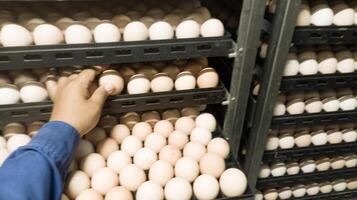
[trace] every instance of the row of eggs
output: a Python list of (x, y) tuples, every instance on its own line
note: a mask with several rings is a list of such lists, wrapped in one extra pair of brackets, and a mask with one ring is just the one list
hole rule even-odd
[(357, 167), (357, 154), (348, 154), (344, 156), (339, 156), (323, 157), (325, 156), (314, 158), (309, 158), (303, 159), (299, 161), (291, 161), (286, 163), (282, 162), (277, 162), (273, 163), (269, 166), (268, 164), (263, 164), (260, 169), (259, 178), (268, 178), (269, 176), (276, 177), (288, 175), (295, 175), (300, 173), (298, 172), (305, 173), (311, 173), (315, 171), (315, 170), (320, 171), (326, 171), (330, 169), (334, 170), (341, 169), (345, 167), (348, 168), (352, 168)]
[(311, 25), (316, 26), (329, 26), (333, 25), (338, 26), (348, 26), (357, 25), (357, 13), (355, 10), (357, 9), (357, 5), (355, 2), (348, 5), (345, 1), (341, 0), (325, 1), (327, 0), (311, 1), (304, 0), (300, 6), (300, 8), (296, 23), (297, 26), (307, 26)]
[(138, 12), (132, 11), (130, 15), (120, 14), (114, 15), (111, 19), (103, 20), (92, 16), (86, 12), (79, 12), (73, 15), (73, 18), (62, 16), (58, 13), (48, 14), (46, 20), (34, 13), (25, 12), (19, 15), (17, 22), (13, 22), (10, 12), (0, 12), (0, 21), (2, 25), (0, 37), (3, 46), (27, 46), (33, 43), (36, 45), (51, 45), (64, 43), (71, 44), (91, 43), (93, 40), (97, 43), (110, 42), (120, 42), (122, 35), (124, 41), (158, 40), (178, 38), (178, 39), (187, 38), (208, 37), (218, 37), (224, 35), (224, 27), (222, 22), (218, 19), (212, 18), (209, 10), (205, 7), (198, 7), (189, 14), (183, 13), (167, 14), (160, 9), (153, 9), (148, 12), (148, 16), (141, 16)]
[(267, 189), (262, 192), (258, 191), (255, 195), (255, 200), (271, 200), (284, 199), (297, 198), (305, 196), (305, 195), (310, 196), (318, 195), (319, 193), (324, 194), (328, 194), (328, 193), (345, 191), (346, 189), (351, 190), (357, 190), (357, 178), (351, 178), (349, 179), (340, 179), (332, 181), (327, 181), (319, 183), (314, 183), (303, 185), (301, 184), (291, 187), (288, 186), (275, 189), (276, 188)]
[(290, 149), (296, 147), (300, 148), (307, 147), (311, 145), (315, 146), (319, 146), (329, 144), (338, 144), (343, 142), (348, 143), (357, 141), (357, 132), (353, 124), (339, 125), (335, 125), (320, 126), (312, 127), (311, 129), (306, 127), (295, 130), (293, 129), (281, 129), (278, 134), (278, 130), (271, 130), (268, 136), (267, 142), (265, 148), (268, 151), (272, 151), (278, 149)]
[(275, 116), (279, 116), (287, 114), (294, 115), (298, 114), (302, 114), (306, 111), (308, 113), (333, 112), (340, 110), (345, 111), (356, 110), (357, 106), (356, 92), (354, 88), (338, 88), (340, 89), (332, 90), (329, 89), (317, 91), (293, 91), (286, 94), (279, 94), (278, 99), (275, 106), (273, 114)]
[(284, 76), (294, 76), (299, 74), (304, 75), (312, 75), (320, 73), (323, 74), (345, 73), (351, 73), (357, 71), (357, 51), (352, 51), (348, 49), (344, 49), (334, 52), (329, 49), (323, 49), (319, 51), (310, 48), (306, 49), (306, 48), (297, 54), (294, 52), (290, 52), (284, 69)]

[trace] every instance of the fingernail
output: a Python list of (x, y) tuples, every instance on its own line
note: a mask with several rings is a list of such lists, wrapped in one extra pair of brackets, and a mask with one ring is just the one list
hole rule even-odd
[(105, 85), (104, 88), (108, 94), (111, 94), (113, 92), (114, 88), (113, 84), (109, 83)]

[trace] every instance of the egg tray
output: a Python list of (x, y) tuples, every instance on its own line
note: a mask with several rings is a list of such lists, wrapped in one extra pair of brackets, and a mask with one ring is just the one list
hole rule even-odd
[(322, 124), (333, 124), (351, 122), (356, 122), (357, 120), (357, 110), (354, 110), (350, 111), (345, 111), (329, 112), (325, 112), (310, 114), (303, 114), (291, 115), (273, 116), (271, 124), (271, 128), (296, 127), (312, 126)]
[(290, 198), (290, 200), (356, 200), (357, 198), (357, 190), (347, 190), (339, 192), (334, 192), (323, 194), (319, 193), (321, 194), (310, 196), (306, 196), (298, 198)]
[(227, 56), (234, 51), (234, 43), (227, 31), (223, 37), (206, 37), (186, 39), (175, 39), (167, 40), (123, 42), (107, 43), (71, 44), (33, 46), (15, 47), (0, 47), (0, 70), (28, 69), (80, 65), (90, 65), (138, 62), (179, 59), (185, 59), (197, 57), (212, 57)]
[(345, 179), (350, 178), (357, 177), (357, 169), (356, 167), (354, 168), (346, 168), (335, 170), (322, 171), (320, 172), (318, 171), (310, 173), (300, 173), (296, 175), (290, 175), (275, 177), (271, 177), (262, 179), (258, 179), (257, 186), (258, 189), (266, 188), (270, 188), (286, 186), (293, 186), (299, 183), (300, 184), (318, 182), (329, 181), (339, 179)]
[(301, 75), (295, 76), (291, 76), (283, 77), (280, 88), (280, 90), (284, 92), (298, 89), (303, 90), (315, 90), (335, 88), (356, 87), (357, 85), (357, 73), (353, 73), (343, 74), (337, 73), (339, 74), (330, 74), (326, 75), (322, 74), (314, 75), (303, 76)]
[[(198, 88), (190, 90), (174, 91), (152, 93), (138, 94), (133, 95), (127, 94), (122, 94), (114, 97), (110, 97), (106, 102), (103, 108), (103, 114), (114, 114), (139, 111), (155, 110), (159, 110), (171, 108), (183, 107), (206, 104), (214, 104), (224, 102), (226, 95), (226, 91), (222, 83), (218, 87), (201, 89)], [(53, 104), (51, 101), (32, 103), (20, 103), (8, 105), (0, 105), (0, 126), (10, 122), (30, 122), (38, 120), (48, 120), (50, 116)]]
[(324, 27), (310, 26), (302, 27), (296, 27), (295, 30), (292, 41), (296, 45), (305, 45), (326, 44), (357, 44), (357, 26), (328, 26)]
[(294, 159), (300, 159), (308, 157), (314, 157), (324, 155), (341, 155), (349, 153), (353, 153), (357, 152), (357, 142), (352, 142), (350, 143), (345, 143), (333, 144), (318, 146), (312, 146), (301, 148), (283, 149), (279, 149), (272, 151), (265, 151), (263, 157), (263, 161), (265, 162), (280, 161), (286, 161)]

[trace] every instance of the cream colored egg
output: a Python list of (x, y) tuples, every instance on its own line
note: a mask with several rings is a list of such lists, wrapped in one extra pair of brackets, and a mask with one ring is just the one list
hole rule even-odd
[(115, 140), (111, 138), (109, 138), (102, 140), (97, 146), (96, 151), (100, 154), (105, 158), (107, 159), (110, 155), (112, 153), (115, 151), (119, 150), (119, 148), (118, 144)]
[(76, 172), (72, 172), (68, 177), (66, 184), (66, 193), (70, 198), (74, 199), (83, 191), (84, 191), (90, 187), (90, 179), (87, 174), (82, 171), (74, 171)]
[(268, 138), (265, 149), (269, 151), (277, 149), (279, 146), (279, 139), (278, 137), (274, 135), (270, 135), (269, 137), (268, 135)]
[(115, 152), (111, 153), (107, 160), (107, 166), (117, 173), (119, 174), (124, 167), (132, 163), (132, 161), (129, 155), (123, 151), (113, 151)]
[(284, 103), (280, 102), (276, 102), (273, 113), (273, 116), (279, 116), (284, 115), (286, 111), (286, 107)]
[(192, 74), (191, 72), (185, 71), (180, 73), (179, 73), (176, 78), (175, 83), (175, 89), (178, 90), (187, 90), (194, 89), (196, 85), (196, 79)]
[(132, 200), (134, 199), (132, 194), (129, 190), (122, 186), (116, 186), (109, 190), (109, 191), (105, 196), (105, 200), (117, 200), (119, 199)]
[(294, 147), (295, 141), (293, 136), (291, 136), (293, 135), (288, 133), (286, 134), (282, 134), (279, 138), (279, 145), (281, 149), (289, 149)]
[(201, 159), (199, 163), (200, 168), (200, 172), (203, 174), (209, 174), (217, 178), (222, 174), (225, 169), (225, 162), (223, 158), (218, 155), (214, 153), (206, 153)]
[(271, 172), (270, 167), (266, 164), (262, 164), (260, 168), (260, 169), (258, 177), (262, 179), (269, 177)]
[(303, 197), (306, 193), (306, 187), (305, 189), (304, 185), (297, 185), (299, 186), (292, 187), (292, 193), (295, 198)]
[(310, 98), (312, 99), (307, 99), (305, 102), (305, 109), (307, 113), (318, 113), (322, 111), (322, 107), (323, 105), (322, 101), (319, 100), (321, 99), (315, 98)]
[(165, 195), (165, 199), (170, 200), (190, 200), (192, 195), (192, 188), (189, 182), (184, 179), (179, 177), (176, 177), (172, 179), (165, 185), (164, 191)]
[(0, 105), (5, 105), (18, 103), (20, 100), (20, 93), (16, 85), (8, 84), (0, 84), (0, 96), (3, 98), (0, 98)]
[(345, 161), (343, 157), (341, 156), (335, 156), (337, 157), (333, 157), (330, 161), (331, 165), (330, 165), (332, 169), (340, 169), (344, 167), (345, 163)]
[(1, 28), (0, 35), (1, 44), (5, 47), (18, 46), (30, 46), (33, 41), (33, 39), (31, 33), (25, 28), (19, 25), (15, 24), (6, 24)]
[(129, 135), (131, 136), (126, 137), (123, 141), (121, 145), (121, 150), (125, 152), (131, 156), (132, 158), (138, 150), (143, 147), (142, 141), (137, 137), (133, 135)]
[(182, 22), (176, 27), (176, 38), (180, 39), (187, 38), (195, 38), (199, 37), (200, 33), (200, 26), (196, 21), (192, 20), (186, 20)]
[(174, 146), (181, 150), (182, 149), (184, 148), (187, 143), (188, 143), (189, 139), (187, 134), (181, 131), (177, 131), (177, 130), (171, 133), (168, 138), (168, 144), (172, 146)]
[(325, 112), (334, 112), (338, 110), (339, 110), (339, 100), (336, 99), (336, 97), (328, 97), (330, 98), (326, 98), (322, 100), (323, 105), (322, 107)]
[(87, 189), (83, 191), (77, 196), (78, 197), (74, 200), (103, 200), (103, 196), (95, 190), (93, 189)]
[(311, 19), (311, 24), (317, 26), (328, 26), (332, 25), (334, 14), (332, 9), (328, 6), (327, 2), (319, 2), (314, 4), (317, 4), (313, 6), (312, 5), (311, 12), (312, 12)]
[(346, 190), (347, 184), (344, 179), (339, 179), (341, 180), (337, 180), (332, 182), (332, 186), (334, 191), (338, 192)]
[(327, 131), (327, 139), (330, 144), (334, 144), (341, 143), (342, 141), (342, 132), (337, 130), (329, 130), (331, 131)]
[[(36, 26), (36, 27), (33, 31), (33, 39), (35, 44), (38, 45), (53, 45), (62, 43), (64, 39), (62, 32), (59, 28), (51, 24), (43, 24)], [(52, 37), (47, 37), (50, 35)]]
[(290, 199), (292, 195), (292, 191), (291, 191), (290, 187), (284, 187), (278, 190), (278, 195), (280, 199)]
[(148, 148), (140, 148), (135, 154), (133, 160), (136, 165), (144, 170), (148, 170), (151, 166), (157, 159), (157, 154), (152, 150)]
[(329, 169), (330, 167), (330, 159), (327, 157), (322, 157), (316, 160), (316, 169), (319, 171), (325, 171)]
[(188, 117), (181, 117), (176, 121), (175, 125), (175, 129), (183, 132), (189, 135), (194, 128), (195, 128), (196, 124), (194, 120), (192, 118)]
[(101, 141), (106, 138), (106, 134), (104, 129), (100, 127), (96, 127), (89, 132), (89, 133), (84, 136), (85, 139), (89, 141), (93, 144), (96, 145)]
[(119, 42), (121, 38), (121, 36), (119, 28), (115, 25), (111, 23), (105, 22), (96, 26), (93, 31), (94, 41), (97, 43), (115, 42)]
[(349, 190), (353, 190), (357, 189), (357, 179), (355, 178), (351, 178), (353, 179), (347, 179), (346, 183), (347, 181), (347, 187)]
[(64, 33), (65, 37), (65, 42), (68, 44), (77, 44), (88, 43), (92, 42), (92, 34), (91, 32), (86, 26), (78, 24), (74, 24), (67, 27)]
[(150, 124), (146, 122), (140, 122), (136, 124), (135, 124), (132, 131), (132, 135), (136, 136), (136, 137), (142, 141), (144, 141), (147, 136), (151, 133), (152, 133), (152, 128)]
[(183, 154), (185, 157), (189, 157), (193, 159), (198, 162), (206, 152), (206, 149), (204, 145), (200, 143), (196, 142), (190, 142), (186, 144), (183, 150)]
[(75, 156), (76, 160), (80, 160), (91, 153), (94, 153), (94, 148), (93, 146), (89, 141), (81, 139), (79, 142), (77, 149), (75, 153)]
[(110, 85), (114, 88), (110, 94), (111, 95), (116, 95), (121, 93), (124, 87), (124, 80), (119, 73), (115, 70), (105, 70), (101, 75), (99, 79), (99, 85), (105, 87), (106, 87), (109, 85)]
[(176, 147), (175, 146), (167, 145), (160, 150), (159, 155), (159, 160), (163, 160), (168, 162), (172, 165), (174, 166), (176, 164), (177, 160), (181, 158), (182, 155), (180, 150)]
[(134, 21), (129, 23), (125, 26), (125, 28), (123, 32), (123, 37), (124, 41), (136, 41), (147, 40), (149, 36), (149, 32), (147, 28), (144, 23), (138, 21)]
[(154, 127), (154, 132), (157, 133), (158, 133), (165, 137), (168, 137), (171, 132), (173, 132), (174, 128), (171, 122), (167, 120), (161, 120), (157, 122)]
[(174, 170), (172, 166), (169, 162), (161, 160), (157, 160), (159, 161), (155, 161), (151, 166), (149, 170), (148, 176), (150, 181), (153, 181), (161, 185), (161, 186), (165, 186), (168, 181), (174, 176)]
[(202, 200), (207, 199), (215, 199), (217, 196), (219, 192), (219, 184), (216, 178), (211, 175), (207, 174), (202, 174), (194, 181), (193, 188), (194, 193), (197, 198), (198, 199)]
[(224, 27), (223, 23), (218, 19), (212, 18), (210, 19), (209, 19), (202, 24), (200, 28), (200, 32), (203, 37), (219, 37), (224, 35)]
[(297, 56), (300, 64), (299, 67), (299, 72), (303, 75), (312, 75), (317, 74), (318, 70), (318, 64), (316, 60), (316, 56), (315, 52), (309, 51), (305, 51), (307, 52), (303, 52)]
[(355, 142), (357, 139), (357, 134), (356, 130), (352, 130), (346, 129), (342, 131), (343, 135), (342, 136), (344, 142)]
[(174, 36), (174, 32), (173, 27), (167, 22), (163, 21), (159, 21), (152, 24), (149, 29), (149, 36), (150, 40), (155, 40), (172, 39)]
[[(220, 177), (219, 182), (221, 190), (224, 195), (228, 197), (233, 197), (240, 196), (245, 193), (247, 186), (247, 178), (244, 173), (240, 170), (236, 168), (229, 168), (224, 171)], [(237, 185), (236, 186), (237, 181), (241, 184)]]
[(311, 136), (310, 134), (306, 132), (301, 132), (303, 133), (299, 133), (295, 135), (295, 143), (297, 147), (306, 147), (310, 146), (311, 142)]
[(296, 54), (292, 52), (291, 51), (288, 55), (288, 59), (285, 65), (284, 72), (284, 76), (294, 76), (298, 74), (299, 70), (299, 62), (298, 62)]
[(144, 143), (144, 147), (148, 148), (155, 152), (155, 153), (159, 153), (160, 150), (165, 146), (167, 142), (166, 143), (166, 138), (162, 135), (159, 133), (154, 133), (156, 132), (149, 134), (146, 138)]
[(198, 115), (196, 119), (195, 120), (196, 127), (206, 128), (207, 129), (212, 132), (215, 131), (217, 124), (215, 117), (212, 114), (208, 113), (203, 113), (199, 115)]
[(294, 99), (296, 100), (289, 101), (287, 104), (287, 111), (288, 113), (293, 115), (298, 114), (302, 114), (304, 112), (305, 104), (303, 100), (299, 99)]
[(136, 191), (140, 185), (144, 182), (145, 182), (146, 178), (145, 172), (140, 168), (134, 164), (130, 164), (123, 168), (120, 174), (119, 175), (120, 184), (131, 191)]
[(150, 91), (150, 83), (149, 79), (144, 76), (145, 75), (139, 74), (135, 74), (137, 75), (132, 76), (129, 81), (127, 86), (127, 90), (129, 94), (137, 94), (146, 93)]
[(286, 173), (289, 175), (295, 175), (299, 173), (300, 171), (300, 167), (298, 163), (294, 161), (291, 162), (286, 165), (287, 168)]
[(91, 153), (82, 159), (80, 163), (80, 169), (86, 173), (89, 177), (91, 177), (98, 171), (106, 166), (106, 162), (104, 157), (101, 155), (97, 153)]
[(15, 134), (8, 139), (7, 144), (7, 148), (10, 153), (14, 152), (16, 150), (20, 147), (25, 146), (27, 144), (31, 141), (31, 139), (28, 135), (22, 134)]
[(118, 125), (114, 126), (112, 130), (111, 129), (110, 137), (114, 139), (118, 144), (121, 144), (124, 139), (128, 136), (130, 135), (130, 131), (128, 127), (126, 125), (122, 124), (116, 124)]
[(91, 187), (103, 195), (104, 195), (111, 190), (110, 189), (118, 185), (119, 184), (119, 180), (118, 176), (115, 172), (115, 171), (111, 169), (106, 167), (101, 169), (94, 174), (91, 180)]
[(305, 3), (304, 3), (300, 5), (300, 9), (298, 15), (296, 23), (297, 26), (306, 26), (310, 25), (311, 21), (311, 13), (309, 5)]
[(320, 192), (324, 194), (329, 193), (332, 191), (332, 186), (330, 182), (323, 182), (325, 183), (321, 183), (320, 186)]
[(285, 165), (285, 163), (277, 162), (278, 163), (273, 163), (270, 168), (271, 168), (271, 174), (273, 177), (277, 177), (285, 175), (287, 169)]
[(348, 168), (352, 168), (357, 166), (357, 155), (355, 154), (352, 154), (345, 156), (345, 166)]
[(226, 158), (228, 157), (230, 151), (230, 147), (228, 142), (225, 139), (221, 138), (215, 138), (209, 142), (207, 146), (207, 151), (210, 152), (218, 154), (220, 156), (225, 159)]
[(27, 82), (21, 87), (20, 92), (20, 96), (21, 100), (25, 103), (40, 102), (47, 100), (48, 96), (48, 93), (43, 84), (39, 82), (34, 82), (30, 81), (32, 82)]
[(190, 137), (190, 141), (194, 142), (198, 142), (204, 145), (208, 145), (209, 142), (212, 138), (212, 133), (208, 130), (204, 128), (201, 128), (197, 127), (192, 130)]
[(173, 90), (174, 86), (174, 82), (173, 81), (168, 75), (163, 73), (158, 73), (160, 74), (156, 74), (151, 81), (151, 90), (154, 92), (162, 92), (169, 91)]
[(198, 76), (197, 81), (197, 86), (200, 88), (210, 88), (217, 87), (219, 82), (219, 78), (218, 74), (215, 70), (214, 68), (206, 68), (202, 70), (201, 70)]
[(199, 174), (200, 171), (199, 166), (197, 162), (191, 158), (187, 157), (183, 157), (176, 161), (174, 172), (175, 170), (175, 175), (176, 177), (180, 177), (188, 181), (189, 182), (193, 182)]
[(269, 190), (265, 190), (264, 193), (264, 199), (269, 200), (276, 200), (278, 198), (278, 194), (276, 189), (267, 189)]
[(319, 189), (320, 189), (318, 184), (317, 183), (313, 183), (313, 184), (308, 185), (306, 189), (306, 192), (308, 196), (318, 195), (317, 194), (319, 193)]
[(162, 187), (157, 183), (152, 181), (146, 181), (140, 185), (136, 193), (136, 199), (139, 200), (163, 200), (164, 198), (164, 191)]

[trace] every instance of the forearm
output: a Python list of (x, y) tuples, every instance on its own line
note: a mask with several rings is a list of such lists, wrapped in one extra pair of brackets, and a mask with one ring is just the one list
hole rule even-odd
[(27, 199), (44, 200), (55, 200), (60, 199), (64, 177), (72, 158), (75, 149), (78, 143), (79, 137), (77, 131), (72, 127), (62, 122), (49, 122), (41, 128), (37, 135), (32, 140), (29, 144), (16, 150), (5, 162), (0, 169), (0, 199), (17, 200)]

